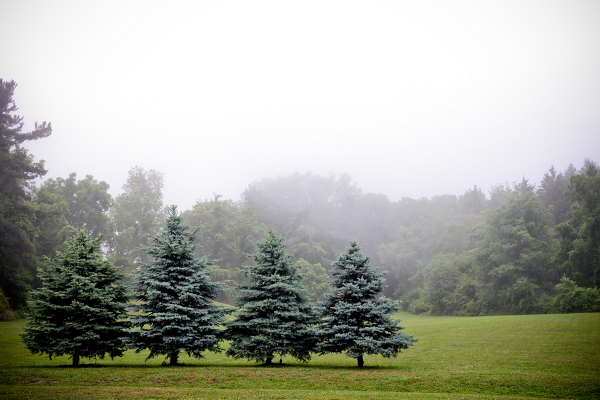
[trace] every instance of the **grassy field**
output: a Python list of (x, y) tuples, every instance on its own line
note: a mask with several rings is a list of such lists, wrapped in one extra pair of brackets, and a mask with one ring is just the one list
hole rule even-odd
[(441, 317), (419, 316), (401, 313), (406, 332), (420, 339), (415, 346), (393, 359), (371, 356), (365, 357), (365, 368), (357, 369), (355, 360), (341, 355), (314, 356), (308, 364), (284, 358), (284, 364), (266, 368), (247, 361), (237, 361), (218, 354), (206, 353), (206, 359), (198, 360), (182, 357), (183, 366), (174, 367), (162, 366), (163, 358), (144, 362), (146, 355), (127, 352), (124, 357), (113, 360), (81, 361), (95, 365), (76, 369), (64, 367), (71, 363), (67, 357), (50, 360), (42, 356), (33, 356), (25, 349), (18, 336), (24, 324), (24, 320), (0, 323), (0, 399), (80, 399), (99, 398), (122, 399), (399, 399), (522, 399), (527, 398), (600, 399), (600, 313), (582, 314), (476, 317)]

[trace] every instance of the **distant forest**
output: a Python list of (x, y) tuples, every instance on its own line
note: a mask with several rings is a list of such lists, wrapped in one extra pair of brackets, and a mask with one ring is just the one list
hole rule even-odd
[[(355, 240), (361, 245), (363, 254), (369, 254), (373, 264), (387, 271), (387, 286), (383, 295), (401, 300), (403, 310), (438, 315), (472, 315), (600, 311), (599, 275), (600, 269), (600, 170), (594, 161), (587, 159), (579, 169), (572, 165), (562, 172), (552, 167), (539, 180), (498, 184), (486, 193), (476, 186), (466, 190), (462, 196), (442, 195), (420, 199), (404, 198), (394, 203), (385, 194), (364, 193), (347, 174), (327, 177), (306, 173), (261, 180), (250, 184), (237, 202), (215, 194), (213, 198), (197, 202), (190, 210), (180, 210), (187, 224), (200, 227), (198, 234), (200, 253), (218, 261), (212, 268), (212, 279), (230, 281), (220, 301), (232, 303), (236, 296), (236, 286), (245, 281), (243, 266), (253, 262), (247, 255), (255, 252), (255, 244), (270, 226), (285, 237), (288, 249), (305, 275), (306, 295), (317, 302), (329, 288), (329, 274), (332, 262)], [(53, 257), (77, 227), (83, 227), (91, 237), (103, 236), (104, 253), (131, 275), (149, 259), (141, 248), (148, 244), (148, 236), (157, 234), (165, 215), (166, 206), (163, 202), (163, 177), (160, 172), (136, 167), (131, 169), (122, 194), (113, 199), (108, 192), (109, 184), (88, 175), (80, 179), (75, 173), (63, 178), (47, 179), (37, 186), (32, 183), (46, 173), (42, 162), (35, 163), (21, 143), (51, 135), (51, 124), (39, 124), (33, 132), (21, 133), (22, 118), (14, 115), (13, 91), (16, 84), (0, 80), (0, 318), (8, 319), (25, 311), (31, 287), (39, 287), (38, 268), (44, 268), (44, 257)]]

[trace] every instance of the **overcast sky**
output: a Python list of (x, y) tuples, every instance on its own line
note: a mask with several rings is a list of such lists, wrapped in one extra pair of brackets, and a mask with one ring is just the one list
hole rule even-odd
[(235, 200), (252, 181), (298, 172), (326, 175), (348, 172), (363, 191), (385, 193), (392, 199), (429, 197), (440, 194), (459, 194), (476, 184), (486, 192), (497, 183), (520, 181), (523, 176), (536, 184), (552, 164), (561, 171), (572, 162), (579, 168), (586, 157), (600, 162), (600, 1), (335, 1), (48, 1), (0, 0), (0, 78), (18, 82), (15, 100), (29, 130), (35, 121), (51, 121), (54, 133), (49, 138), (26, 144), (37, 160), (46, 159), (47, 177), (66, 177), (76, 171), (80, 179), (89, 174), (110, 184), (113, 196), (119, 194), (133, 165), (165, 173), (164, 202), (186, 209), (215, 192)]

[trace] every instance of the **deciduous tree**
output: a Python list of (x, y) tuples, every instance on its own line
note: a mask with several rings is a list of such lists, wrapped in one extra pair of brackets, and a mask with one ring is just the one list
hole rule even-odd
[(77, 180), (77, 173), (71, 173), (68, 178), (47, 179), (36, 191), (36, 202), (47, 204), (63, 203), (65, 219), (71, 227), (83, 227), (87, 234), (96, 237), (108, 233), (109, 218), (107, 214), (112, 204), (112, 199), (108, 191), (110, 186), (104, 181), (98, 182), (93, 176), (88, 175), (83, 179)]
[(150, 261), (148, 256), (141, 248), (148, 244), (148, 235), (153, 235), (158, 232), (162, 216), (163, 206), (162, 196), (163, 180), (162, 174), (154, 170), (146, 171), (142, 168), (137, 166), (130, 170), (126, 184), (122, 188), (125, 192), (116, 197), (114, 204), (110, 211), (113, 234), (108, 239), (111, 250), (115, 258), (115, 264), (121, 266), (126, 270), (132, 271), (136, 263)]
[(43, 182), (41, 186), (35, 189), (33, 200), (36, 206), (36, 215), (35, 226), (38, 232), (37, 241), (38, 254), (46, 256), (52, 256), (56, 250), (64, 250), (63, 246), (67, 237), (73, 234), (76, 227), (82, 227), (88, 235), (95, 238), (100, 236), (109, 237), (110, 233), (108, 211), (112, 203), (111, 196), (108, 192), (109, 186), (106, 182), (99, 182), (89, 175), (80, 180), (76, 180), (76, 173), (71, 173), (68, 178), (49, 179)]
[(229, 294), (234, 291), (234, 281), (242, 281), (241, 266), (246, 259), (246, 254), (251, 253), (255, 242), (261, 237), (254, 210), (250, 207), (243, 207), (241, 203), (228, 200), (220, 200), (221, 195), (215, 195), (214, 199), (209, 201), (198, 201), (193, 208), (182, 213), (182, 218), (188, 223), (194, 226), (201, 226), (196, 241), (211, 258), (219, 259), (218, 265), (232, 280), (226, 289), (227, 299), (220, 297), (221, 301), (225, 300), (229, 301)]
[(313, 301), (320, 301), (323, 299), (323, 295), (332, 288), (329, 284), (330, 278), (325, 269), (319, 263), (315, 264), (311, 264), (307, 261), (301, 258), (296, 262), (299, 271), (303, 276), (302, 284), (306, 289), (306, 295), (309, 300)]

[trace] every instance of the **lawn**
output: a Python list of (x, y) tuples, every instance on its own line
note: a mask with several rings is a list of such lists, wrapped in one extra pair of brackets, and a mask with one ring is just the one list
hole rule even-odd
[(146, 355), (128, 351), (124, 357), (112, 360), (81, 361), (93, 365), (77, 369), (66, 367), (71, 361), (66, 357), (49, 360), (44, 356), (31, 355), (24, 347), (18, 335), (22, 330), (24, 320), (0, 323), (0, 399), (75, 399), (103, 398), (120, 399), (403, 399), (522, 399), (527, 398), (600, 399), (600, 313), (547, 315), (471, 317), (431, 317), (399, 313), (405, 331), (419, 339), (415, 346), (393, 359), (371, 356), (365, 356), (365, 368), (357, 369), (356, 360), (340, 355), (314, 356), (309, 363), (299, 363), (292, 359), (284, 359), (282, 364), (266, 368), (247, 361), (230, 359), (221, 354), (207, 353), (204, 360), (179, 358), (186, 365), (175, 367), (162, 366), (163, 358), (144, 361)]

